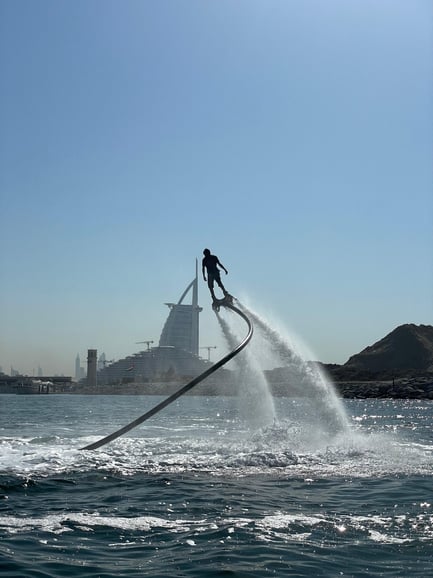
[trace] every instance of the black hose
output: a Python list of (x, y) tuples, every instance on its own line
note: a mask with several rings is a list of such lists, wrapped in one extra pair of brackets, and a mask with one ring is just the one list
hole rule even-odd
[(83, 450), (91, 450), (96, 449), (110, 442), (139, 425), (166, 407), (178, 398), (183, 395), (214, 372), (225, 364), (240, 352), (249, 342), (253, 334), (253, 327), (251, 322), (244, 312), (239, 309), (230, 302), (224, 302), (222, 305), (232, 310), (245, 320), (248, 326), (248, 334), (238, 346), (217, 362), (210, 368), (186, 384), (177, 391), (141, 416), (120, 429), (105, 437), (98, 441), (81, 448)]

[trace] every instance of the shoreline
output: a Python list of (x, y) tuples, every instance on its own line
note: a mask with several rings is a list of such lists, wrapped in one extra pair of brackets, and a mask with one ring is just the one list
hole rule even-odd
[[(338, 381), (330, 380), (338, 397), (346, 399), (366, 399), (370, 398), (397, 399), (416, 399), (433, 400), (433, 375), (427, 375), (422, 377), (385, 380), (344, 380)], [(73, 383), (51, 388), (47, 391), (18, 386), (13, 388), (0, 388), (0, 394), (27, 395), (131, 395), (162, 396), (171, 395), (186, 383), (186, 381), (167, 383), (138, 383), (103, 385), (93, 387), (79, 386)], [(206, 396), (210, 397), (221, 396), (235, 396), (235, 386), (228, 383), (214, 384), (204, 384), (195, 390), (187, 393), (187, 395)], [(270, 391), (274, 397), (292, 397), (289, 383), (269, 383)]]

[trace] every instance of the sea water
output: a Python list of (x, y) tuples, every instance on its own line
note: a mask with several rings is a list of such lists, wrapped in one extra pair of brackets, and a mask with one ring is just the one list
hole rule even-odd
[(94, 452), (79, 449), (122, 426), (162, 400), (151, 396), (0, 395), (0, 575), (7, 577), (177, 577), (354, 576), (424, 577), (433, 575), (433, 424), (433, 402), (412, 400), (343, 400), (349, 427), (326, 436), (306, 435), (314, 427), (307, 418), (312, 406), (311, 400), (299, 397), (273, 398), (273, 422), (260, 426), (249, 421), (242, 410), (242, 397), (218, 397), (184, 396), (135, 430)]

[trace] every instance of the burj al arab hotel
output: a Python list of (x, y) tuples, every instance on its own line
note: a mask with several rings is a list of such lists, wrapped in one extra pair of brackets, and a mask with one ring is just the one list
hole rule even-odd
[(181, 295), (177, 303), (171, 302), (166, 303), (170, 310), (161, 333), (158, 347), (149, 347), (150, 341), (147, 349), (111, 363), (98, 371), (97, 381), (98, 385), (109, 384), (119, 384), (129, 382), (147, 382), (169, 376), (183, 378), (194, 376), (201, 372), (209, 366), (209, 362), (199, 357), (199, 315), (202, 309), (198, 304), (198, 264), (196, 260), (195, 277), (188, 285)]
[[(203, 310), (198, 305), (198, 265), (196, 260), (196, 273), (195, 277), (187, 287), (177, 303), (165, 303), (171, 309), (162, 331), (159, 342), (159, 347), (173, 346), (188, 351), (197, 356), (199, 352), (199, 313)], [(191, 304), (184, 304), (184, 300), (191, 291), (192, 296), (192, 300)]]

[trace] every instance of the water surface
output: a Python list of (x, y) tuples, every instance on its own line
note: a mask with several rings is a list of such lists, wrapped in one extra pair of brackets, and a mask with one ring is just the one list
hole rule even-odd
[(138, 428), (99, 450), (83, 452), (80, 448), (129, 422), (161, 400), (143, 396), (1, 396), (0, 406), (0, 574), (10, 577), (104, 576), (168, 576), (427, 576), (433, 574), (432, 463), (432, 402), (408, 400), (345, 400), (350, 429), (332, 434), (313, 425), (309, 400), (275, 398), (275, 421), (258, 427), (255, 420), (249, 421), (238, 398), (185, 396)]

